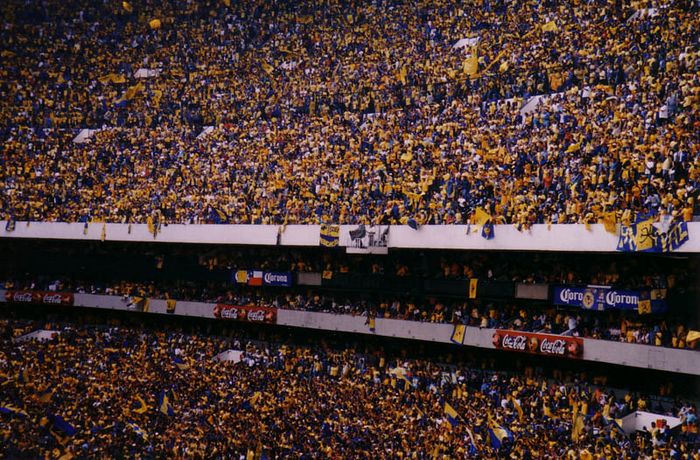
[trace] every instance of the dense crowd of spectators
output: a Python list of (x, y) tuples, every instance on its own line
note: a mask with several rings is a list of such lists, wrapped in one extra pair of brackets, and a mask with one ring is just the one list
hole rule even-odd
[[(47, 341), (14, 341), (15, 329), (25, 330), (26, 320), (1, 320), (0, 325), (0, 454), (9, 457), (71, 458), (75, 457), (212, 458), (431, 458), (596, 459), (605, 458), (638, 459), (664, 458), (690, 460), (699, 458), (696, 409), (693, 404), (678, 402), (675, 407), (652, 407), (648, 396), (630, 393), (624, 395), (577, 380), (551, 380), (532, 368), (513, 374), (392, 354), (378, 349), (334, 347), (318, 342), (307, 344), (253, 342), (230, 331), (226, 338), (197, 330), (184, 332), (169, 328), (147, 329), (115, 322), (100, 326), (56, 322), (40, 325), (60, 333)], [(628, 436), (620, 429), (617, 420), (636, 410), (657, 410), (682, 417), (681, 427), (651, 425)], [(233, 348), (244, 352), (239, 363), (214, 360), (216, 354)]]
[(329, 276), (350, 275), (413, 279), (469, 280), (475, 278), (485, 281), (510, 282), (529, 284), (600, 285), (633, 290), (661, 288), (679, 292), (691, 292), (699, 290), (700, 258), (691, 254), (684, 256), (670, 256), (662, 254), (629, 254), (484, 251), (396, 250), (382, 256), (368, 256), (314, 248), (176, 245), (133, 243), (129, 244), (93, 242), (65, 242), (9, 239), (0, 243), (0, 278), (21, 279), (24, 274), (34, 282), (49, 272), (65, 278), (89, 276), (94, 278), (143, 280), (154, 277), (191, 280), (195, 274), (210, 279), (229, 279), (236, 270), (257, 270), (299, 273), (325, 273)]
[[(489, 0), (467, 3), (456, 1), (379, 0), (363, 2), (325, 1), (321, 2), (190, 0), (113, 2), (8, 0), (2, 3), (0, 91), (0, 188), (0, 213), (6, 219), (59, 221), (265, 223), (394, 223), (443, 224), (468, 223), (478, 206), (500, 221), (526, 227), (534, 223), (594, 223), (605, 219), (627, 223), (640, 215), (690, 221), (697, 209), (700, 150), (698, 140), (700, 93), (697, 3), (689, 0), (560, 2)], [(81, 127), (100, 130), (85, 144), (71, 141)], [(533, 108), (519, 110), (533, 95), (549, 95)], [(470, 45), (455, 49), (454, 44), (466, 37)], [(153, 76), (135, 78), (141, 68)]]
[(6, 289), (23, 290), (43, 290), (51, 292), (67, 292), (124, 296), (125, 302), (132, 297), (183, 300), (319, 312), (378, 318), (387, 318), (421, 322), (465, 324), (472, 327), (505, 329), (573, 336), (677, 348), (695, 349), (698, 343), (697, 339), (688, 340), (688, 333), (696, 329), (697, 318), (690, 315), (667, 314), (663, 315), (642, 315), (634, 311), (622, 311), (610, 310), (603, 312), (561, 307), (545, 306), (540, 303), (464, 300), (434, 296), (399, 296), (394, 294), (342, 293), (311, 288), (288, 289), (282, 292), (278, 289), (265, 290), (249, 288), (232, 288), (231, 283), (144, 283), (126, 282), (103, 283), (55, 280), (47, 282), (6, 280), (0, 286)]
[[(696, 289), (700, 267), (700, 259), (692, 257), (685, 259), (675, 259), (663, 257), (652, 257), (634, 260), (627, 254), (623, 257), (612, 257), (608, 254), (521, 253), (513, 252), (468, 252), (410, 251), (394, 253), (379, 257), (372, 257), (323, 251), (290, 251), (255, 249), (228, 248), (213, 250), (199, 256), (199, 264), (213, 270), (259, 269), (298, 272), (370, 274), (375, 276), (464, 280), (476, 278), (486, 281), (509, 281), (527, 284), (584, 284), (614, 286), (618, 288), (636, 289), (665, 288), (687, 291)], [(154, 260), (166, 262), (161, 255), (154, 255)]]

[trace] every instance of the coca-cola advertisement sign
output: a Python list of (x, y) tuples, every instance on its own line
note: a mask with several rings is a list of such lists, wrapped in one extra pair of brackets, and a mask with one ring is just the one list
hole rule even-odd
[(43, 291), (18, 291), (10, 290), (5, 292), (5, 301), (13, 303), (25, 303), (42, 304), (55, 305), (72, 306), (74, 303), (74, 297), (72, 293), (45, 292)]
[(222, 304), (215, 305), (213, 313), (216, 319), (228, 319), (240, 321), (275, 324), (277, 310), (274, 308), (246, 306), (237, 306)]
[(493, 344), (495, 348), (500, 349), (525, 352), (535, 354), (574, 358), (581, 358), (583, 355), (583, 339), (576, 337), (564, 336), (505, 330), (496, 330), (493, 336)]

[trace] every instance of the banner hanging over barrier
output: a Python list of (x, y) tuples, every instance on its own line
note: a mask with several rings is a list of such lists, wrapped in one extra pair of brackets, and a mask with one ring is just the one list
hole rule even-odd
[(492, 338), (493, 346), (498, 349), (524, 352), (534, 354), (572, 358), (583, 358), (583, 339), (575, 337), (514, 331), (497, 329)]
[(12, 303), (27, 303), (70, 306), (74, 305), (74, 297), (73, 293), (62, 293), (38, 291), (19, 291), (9, 290), (5, 292), (5, 301)]
[(682, 246), (689, 240), (688, 224), (685, 222), (678, 222), (670, 226), (667, 231), (663, 232), (656, 228), (653, 224), (653, 220), (649, 219), (629, 226), (622, 225), (617, 247), (617, 251), (630, 252), (670, 252), (678, 250)]
[(601, 311), (610, 309), (627, 310), (636, 310), (640, 313), (660, 313), (667, 309), (665, 289), (660, 289), (640, 291), (618, 290), (608, 286), (554, 286), (552, 300), (555, 305), (561, 305)]
[(289, 272), (264, 272), (263, 279), (263, 285), (268, 286), (292, 287), (292, 274)]
[(277, 309), (265, 307), (241, 306), (237, 306), (222, 304), (216, 304), (214, 307), (213, 314), (216, 319), (228, 319), (240, 321), (261, 323), (276, 324), (277, 314)]
[(341, 226), (340, 233), (340, 246), (346, 247), (346, 253), (369, 254), (388, 254), (389, 233), (390, 227), (387, 225), (375, 225), (367, 226), (362, 224), (356, 227)]
[(233, 281), (240, 284), (246, 284), (250, 286), (271, 286), (292, 287), (292, 272), (270, 272), (258, 270), (237, 270), (232, 273)]

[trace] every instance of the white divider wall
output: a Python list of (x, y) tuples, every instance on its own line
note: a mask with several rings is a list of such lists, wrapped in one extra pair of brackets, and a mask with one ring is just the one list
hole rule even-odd
[[(214, 311), (214, 304), (209, 303), (186, 301), (177, 301), (175, 313), (173, 314), (184, 316), (191, 316), (209, 318), (214, 318), (213, 309)], [(167, 314), (166, 301), (161, 299), (153, 299), (150, 301), (149, 312), (156, 313)]]
[[(375, 332), (371, 331), (366, 323), (366, 317), (290, 310), (278, 310), (277, 324), (289, 326), (383, 336), (436, 342), (451, 343), (450, 339), (453, 331), (453, 326), (449, 324), (441, 324), (377, 318), (375, 322)], [(490, 343), (494, 330), (468, 327), (465, 334), (464, 345), (483, 347)]]
[(661, 419), (665, 420), (670, 430), (681, 424), (681, 419), (677, 417), (674, 417), (658, 414), (642, 411), (637, 411), (625, 416), (622, 420), (622, 425), (621, 427), (626, 434), (631, 434), (637, 431), (644, 431), (645, 428), (650, 431), (652, 422), (656, 422)]
[[(74, 305), (81, 307), (88, 307), (118, 310), (129, 310), (127, 307), (127, 302), (124, 297), (120, 296), (94, 295), (92, 294), (74, 294)], [(175, 314), (181, 316), (192, 316), (208, 318), (214, 318), (213, 312), (214, 304), (201, 302), (181, 301), (177, 301)], [(148, 313), (167, 314), (167, 309), (166, 300), (162, 299), (150, 299)], [(3, 296), (4, 300), (4, 291), (0, 291)]]
[[(382, 336), (445, 343), (450, 343), (453, 330), (452, 325), (377, 318), (374, 332), (370, 331), (365, 317), (290, 310), (278, 310), (277, 324), (286, 326)], [(700, 375), (700, 351), (677, 349), (590, 339), (584, 339), (583, 360), (696, 375)], [(75, 294), (75, 306), (122, 310), (127, 310), (127, 303), (123, 297), (85, 294)], [(175, 315), (214, 318), (213, 312), (215, 304), (200, 302), (178, 301), (176, 306)], [(495, 330), (467, 327), (463, 344), (469, 346), (493, 349), (492, 337)], [(161, 299), (150, 299), (149, 313), (166, 314), (166, 301)], [(0, 289), (0, 302), (5, 302), (5, 291)]]
[(649, 345), (635, 344), (601, 340), (584, 339), (584, 359), (588, 360), (629, 366), (700, 375), (700, 351), (659, 347)]
[[(589, 230), (585, 225), (573, 224), (551, 225), (539, 224), (521, 233), (512, 225), (496, 225), (493, 239), (487, 240), (465, 225), (439, 225), (423, 226), (415, 230), (407, 226), (391, 226), (388, 241), (389, 248), (411, 248), (444, 249), (569, 251), (616, 252), (618, 235), (607, 232), (601, 224), (591, 225)], [(244, 245), (277, 245), (278, 225), (197, 225), (175, 224), (163, 226), (155, 238), (149, 231), (146, 224), (105, 224), (106, 241), (231, 244)], [(100, 241), (104, 224), (96, 223), (90, 224), (84, 235), (84, 223), (33, 222), (28, 225), (24, 222), (16, 222), (15, 231), (4, 231), (6, 221), (0, 221), (0, 238), (30, 238), (86, 240)], [(288, 225), (280, 238), (280, 246), (319, 246), (320, 225)], [(700, 222), (688, 222), (689, 239), (677, 252), (700, 252)], [(357, 226), (342, 226), (341, 233)]]

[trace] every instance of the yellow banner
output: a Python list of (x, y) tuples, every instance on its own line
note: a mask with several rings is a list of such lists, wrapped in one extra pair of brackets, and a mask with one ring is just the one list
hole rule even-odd
[(475, 299), (477, 295), (478, 283), (478, 279), (474, 278), (473, 278), (469, 280), (469, 290), (468, 294), (470, 299)]
[(470, 77), (474, 77), (478, 75), (478, 55), (474, 54), (468, 58), (464, 60), (463, 65), (463, 71), (466, 75)]
[(556, 21), (551, 21), (542, 25), (542, 31), (545, 32), (554, 32), (558, 31), (558, 28), (555, 22)]
[(462, 324), (455, 324), (450, 340), (454, 343), (463, 344), (466, 331), (466, 325)]
[(474, 219), (473, 223), (478, 226), (482, 226), (486, 224), (491, 218), (491, 215), (484, 210), (483, 208), (479, 207), (477, 207), (476, 211), (475, 209)]

